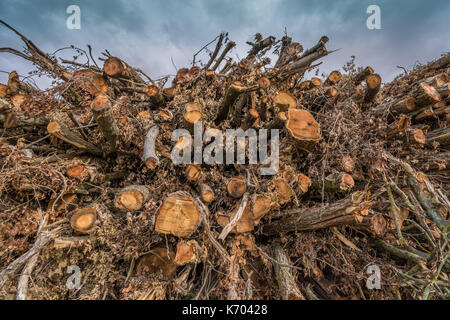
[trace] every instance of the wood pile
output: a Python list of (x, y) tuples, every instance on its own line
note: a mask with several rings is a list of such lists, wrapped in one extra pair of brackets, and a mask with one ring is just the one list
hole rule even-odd
[[(89, 61), (59, 59), (42, 51), (34, 43), (1, 20), (2, 26), (16, 32), (27, 47), (24, 52), (2, 47), (0, 51), (16, 55), (34, 63), (33, 74), (53, 78), (53, 86), (43, 91), (11, 69), (7, 83), (0, 84), (1, 165), (0, 200), (0, 297), (4, 299), (426, 299), (448, 299), (450, 267), (448, 233), (449, 222), (450, 54), (444, 55), (385, 84), (372, 67), (356, 68), (353, 59), (340, 70), (319, 75), (318, 67), (331, 51), (326, 48), (327, 36), (308, 50), (288, 36), (278, 39), (256, 35), (245, 58), (235, 62), (229, 56), (236, 44), (222, 33), (213, 44), (206, 62), (194, 59), (192, 65), (178, 70), (170, 84), (169, 77), (154, 80), (140, 69), (127, 63), (126, 57), (115, 57), (107, 51), (97, 60), (83, 50), (73, 49)], [(250, 162), (251, 154), (244, 152), (243, 163), (207, 164), (193, 155), (190, 163), (174, 164), (171, 154), (207, 147), (213, 132), (235, 129), (279, 129), (279, 167), (275, 175), (260, 175), (261, 163)], [(381, 271), (381, 289), (372, 290), (366, 286), (368, 265), (377, 265)], [(68, 267), (74, 265), (82, 270), (81, 287), (73, 290), (66, 286)], [(175, 129), (184, 129), (195, 137), (172, 140)], [(201, 120), (200, 147), (194, 140)], [(225, 152), (223, 144), (216, 152)]]

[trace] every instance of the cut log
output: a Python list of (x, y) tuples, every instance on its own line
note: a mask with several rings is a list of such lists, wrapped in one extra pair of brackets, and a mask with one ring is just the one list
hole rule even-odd
[(434, 87), (438, 87), (449, 83), (450, 81), (450, 76), (446, 73), (443, 73), (427, 78), (419, 82), (422, 82)]
[(175, 254), (172, 248), (160, 247), (153, 249), (147, 254), (140, 258), (136, 267), (136, 274), (141, 275), (148, 273), (157, 274), (161, 274), (166, 277), (169, 278), (175, 275), (176, 270), (177, 266), (174, 262)]
[(201, 249), (197, 242), (194, 240), (187, 241), (181, 240), (177, 243), (176, 254), (173, 262), (179, 266), (185, 265), (189, 263), (197, 263), (200, 261), (199, 256), (201, 253)]
[(184, 192), (171, 193), (167, 198), (166, 197), (158, 211), (155, 224), (155, 231), (165, 234), (171, 234), (178, 237), (190, 237), (194, 231), (195, 232), (200, 222), (200, 213), (197, 205), (191, 196)]
[(142, 91), (149, 97), (152, 103), (153, 104), (158, 106), (158, 105), (162, 104), (164, 100), (163, 95), (158, 87), (154, 85), (149, 85), (151, 86), (146, 86)]
[(299, 90), (302, 91), (309, 89), (311, 86), (311, 82), (312, 81), (309, 80), (301, 82), (298, 86)]
[(282, 178), (276, 178), (273, 182), (275, 194), (277, 195), (278, 201), (281, 205), (288, 203), (292, 198), (293, 196), (293, 191), (286, 181)]
[(263, 229), (263, 233), (270, 235), (298, 231), (308, 231), (342, 225), (354, 225), (360, 223), (367, 210), (371, 203), (363, 200), (367, 194), (363, 192), (355, 192), (350, 196), (337, 202), (327, 206), (322, 206), (315, 208), (302, 208), (290, 209), (280, 212), (282, 218), (264, 224)]
[(189, 74), (189, 69), (187, 68), (182, 68), (180, 69), (179, 69), (175, 78), (174, 79), (173, 84), (176, 85), (182, 84), (185, 83), (186, 80), (185, 79)]
[(194, 127), (195, 122), (200, 121), (202, 120), (203, 116), (201, 109), (201, 107), (198, 103), (194, 102), (192, 102), (185, 105), (185, 112), (183, 117), (186, 125), (186, 128), (192, 131)]
[(140, 210), (149, 199), (150, 198), (150, 194), (146, 186), (140, 185), (133, 185), (124, 188), (117, 193), (115, 199), (114, 204), (116, 208), (125, 211), (136, 211)]
[(87, 234), (91, 233), (94, 229), (95, 223), (97, 219), (97, 212), (95, 208), (84, 208), (76, 211), (73, 215), (70, 220), (71, 225), (74, 230), (80, 233)]
[(106, 82), (102, 75), (96, 73), (90, 70), (86, 69), (87, 70), (79, 70), (74, 72), (73, 76), (73, 80), (79, 83), (81, 88), (90, 94), (96, 96), (101, 93), (108, 93), (108, 87)]
[(244, 86), (239, 82), (235, 82), (230, 85), (226, 92), (225, 96), (218, 108), (218, 113), (215, 121), (217, 125), (218, 124), (227, 119), (229, 112), (241, 94), (248, 92), (257, 88), (249, 88)]
[(116, 57), (109, 57), (104, 63), (103, 69), (105, 73), (109, 76), (114, 77), (126, 76), (126, 72), (127, 72), (129, 68), (125, 62), (124, 62), (120, 59)]
[(410, 128), (411, 124), (411, 118), (405, 114), (401, 114), (399, 118), (394, 122), (389, 125), (387, 130), (386, 133), (386, 138), (389, 139), (393, 137), (399, 133), (404, 132)]
[(379, 237), (384, 236), (388, 229), (387, 226), (387, 222), (385, 218), (380, 214), (374, 214), (376, 215), (368, 216), (364, 216), (362, 220), (358, 224), (352, 225), (352, 228), (356, 229), (356, 230), (368, 232), (375, 236)]
[(248, 111), (247, 116), (243, 125), (243, 130), (245, 130), (249, 128), (253, 128), (258, 127), (261, 122), (261, 120), (259, 114), (257, 110), (253, 108), (250, 108)]
[(443, 128), (437, 129), (436, 130), (429, 132), (426, 136), (428, 143), (439, 142), (440, 145), (446, 147), (450, 145), (450, 129), (447, 127)]
[(273, 101), (277, 111), (280, 112), (284, 112), (291, 108), (296, 110), (298, 102), (296, 98), (291, 94), (289, 92), (281, 91), (275, 96)]
[(356, 87), (357, 86), (364, 81), (365, 81), (368, 76), (374, 73), (374, 70), (369, 66), (368, 66), (358, 74), (355, 77), (354, 83)]
[(61, 125), (57, 121), (53, 121), (48, 124), (47, 129), (48, 133), (55, 137), (60, 139), (78, 148), (98, 156), (102, 155), (102, 151), (96, 146), (86, 141), (80, 136), (67, 128)]
[(299, 289), (296, 282), (295, 278), (292, 273), (292, 269), (289, 267), (292, 263), (289, 258), (284, 249), (277, 243), (273, 248), (273, 255), (276, 262), (273, 263), (274, 267), (275, 277), (277, 281), (279, 290), (280, 298), (283, 300), (305, 300), (304, 296)]
[(311, 78), (310, 82), (311, 84), (311, 88), (320, 87), (321, 87), (323, 83), (322, 80), (316, 77), (312, 77), (314, 78)]
[(382, 80), (380, 75), (376, 74), (371, 74), (367, 76), (365, 80), (366, 84), (366, 90), (364, 102), (368, 103), (369, 102), (373, 102), (375, 98), (381, 87), (381, 82)]
[(59, 212), (67, 209), (71, 206), (73, 206), (73, 202), (77, 199), (77, 195), (74, 193), (67, 193), (60, 197), (55, 197), (50, 200), (47, 207), (47, 211), (51, 211), (54, 210), (55, 212)]
[(268, 124), (267, 128), (268, 130), (277, 129), (281, 129), (285, 127), (287, 119), (287, 115), (286, 112), (278, 112), (272, 121)]
[[(414, 118), (415, 121), (419, 121), (428, 119), (433, 118), (443, 118), (447, 120), (449, 119), (450, 111), (450, 106), (445, 106), (445, 103), (444, 106), (443, 106), (436, 108), (432, 107), (428, 107), (421, 109), (421, 112), (417, 114)], [(437, 105), (442, 105), (439, 103), (437, 103)]]
[(386, 111), (384, 110), (388, 110), (394, 114), (402, 114), (400, 113), (406, 114), (413, 111), (417, 109), (417, 104), (416, 106), (415, 98), (410, 96), (408, 96), (395, 100), (391, 103), (381, 105), (375, 109), (374, 110), (375, 113), (380, 113)]
[(413, 94), (413, 96), (416, 100), (416, 104), (418, 108), (423, 107), (434, 104), (440, 101), (440, 96), (436, 89), (431, 86), (426, 84), (427, 83), (419, 83)]
[(328, 192), (344, 192), (349, 190), (353, 188), (355, 183), (353, 178), (350, 174), (346, 173), (336, 173), (326, 177), (325, 182), (325, 190)]
[(164, 88), (162, 91), (163, 96), (169, 101), (174, 99), (176, 92), (176, 87), (171, 87), (169, 88)]
[(234, 198), (241, 198), (244, 194), (247, 188), (245, 178), (241, 177), (234, 177), (229, 180), (227, 184), (227, 191), (230, 196)]
[(425, 145), (427, 142), (427, 138), (422, 129), (416, 128), (417, 129), (412, 129), (408, 131), (407, 138), (409, 143), (413, 142), (414, 143), (421, 145)]
[(188, 164), (186, 167), (185, 171), (185, 175), (188, 180), (192, 182), (198, 182), (202, 178), (202, 174), (201, 167), (199, 164)]
[[(118, 142), (120, 137), (120, 132), (115, 120), (111, 112), (111, 108), (108, 102), (101, 105), (96, 105), (92, 107), (92, 112), (96, 121), (98, 124), (101, 132), (108, 142), (112, 152), (116, 152)], [(93, 101), (97, 100), (98, 96), (97, 98)]]
[(436, 89), (437, 91), (440, 95), (442, 99), (447, 99), (450, 95), (450, 83), (445, 83), (447, 84), (442, 84), (442, 85), (437, 87)]
[(334, 87), (325, 87), (327, 88), (323, 88), (325, 89), (325, 93), (327, 96), (327, 97), (331, 98), (335, 98), (339, 96), (339, 90)]
[(122, 60), (116, 57), (109, 57), (104, 63), (103, 70), (105, 74), (111, 77), (116, 78), (122, 78), (130, 80), (137, 83), (144, 83), (144, 82), (137, 72), (131, 67)]
[(322, 139), (320, 132), (320, 125), (316, 121), (312, 115), (307, 110), (299, 109), (288, 109), (288, 119), (286, 123), (286, 128), (295, 142), (296, 147), (302, 150), (310, 151), (315, 144)]
[(342, 78), (342, 74), (338, 71), (336, 70), (337, 71), (332, 71), (329, 75), (326, 81), (325, 82), (326, 85), (332, 85), (336, 84), (340, 82)]
[(159, 133), (159, 128), (158, 126), (154, 126), (149, 129), (149, 130), (146, 135), (144, 142), (143, 153), (142, 159), (144, 162), (147, 168), (153, 170), (157, 167), (159, 163), (159, 159), (157, 155), (156, 154), (156, 145), (155, 145), (157, 137)]
[(253, 231), (254, 230), (255, 222), (252, 215), (251, 209), (249, 203), (246, 203), (242, 209), (240, 204), (238, 204), (230, 215), (226, 215), (219, 212), (217, 215), (217, 222), (220, 226), (224, 228), (219, 239), (224, 239), (228, 232), (224, 235), (223, 233), (225, 229), (235, 217), (238, 213), (241, 208), (242, 212), (240, 217), (229, 231), (231, 233), (236, 234), (240, 234)]
[(203, 202), (208, 203), (209, 203), (213, 201), (215, 196), (214, 192), (211, 187), (207, 184), (203, 182), (201, 184), (200, 182), (198, 187), (200, 195), (200, 196)]

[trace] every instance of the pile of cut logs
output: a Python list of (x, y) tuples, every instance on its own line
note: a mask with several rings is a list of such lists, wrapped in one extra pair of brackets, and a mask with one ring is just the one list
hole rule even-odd
[[(28, 78), (11, 71), (7, 83), (0, 84), (1, 163), (0, 202), (0, 297), (23, 299), (53, 298), (100, 299), (304, 299), (449, 298), (449, 180), (450, 54), (418, 67), (385, 85), (372, 67), (356, 68), (353, 62), (326, 75), (307, 78), (332, 51), (326, 50), (327, 36), (307, 50), (287, 36), (280, 39), (256, 35), (245, 58), (237, 62), (228, 57), (236, 45), (225, 33), (217, 37), (214, 48), (203, 47), (206, 61), (193, 59), (192, 67), (179, 69), (169, 85), (169, 77), (156, 80), (107, 51), (97, 60), (84, 50), (73, 48), (89, 62), (68, 61), (46, 53), (2, 20), (0, 25), (17, 33), (27, 47), (24, 53), (8, 47), (0, 50), (30, 60), (37, 69), (31, 74), (55, 79), (51, 87), (42, 91)], [(186, 155), (208, 145), (217, 132), (236, 129), (279, 129), (277, 172), (271, 176), (259, 174), (264, 164), (252, 162), (249, 151), (239, 154), (243, 159), (221, 164), (207, 164), (193, 156), (191, 163), (174, 164), (173, 153)], [(381, 290), (367, 290), (365, 269), (370, 262), (379, 265), (390, 277), (383, 277)], [(66, 288), (67, 265), (78, 265), (86, 276), (80, 290)], [(184, 136), (173, 139), (175, 129), (184, 129), (195, 137)], [(214, 155), (230, 151), (221, 144), (215, 144)], [(248, 150), (249, 136), (236, 147)], [(195, 141), (200, 120), (200, 147)], [(276, 54), (276, 62), (266, 57), (269, 52)], [(269, 153), (274, 154), (275, 146), (268, 144)]]

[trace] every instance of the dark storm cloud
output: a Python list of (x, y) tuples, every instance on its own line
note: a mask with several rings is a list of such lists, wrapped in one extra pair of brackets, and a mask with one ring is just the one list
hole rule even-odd
[[(417, 61), (424, 62), (438, 57), (441, 53), (450, 50), (446, 40), (450, 39), (450, 2), (443, 0), (417, 1), (395, 0), (388, 1), (344, 0), (339, 1), (267, 0), (244, 1), (232, 0), (195, 0), (191, 1), (171, 0), (154, 0), (150, 1), (130, 0), (89, 1), (79, 0), (49, 1), (0, 0), (0, 17), (17, 28), (47, 52), (53, 52), (57, 49), (71, 44), (84, 48), (88, 43), (94, 46), (95, 57), (105, 48), (115, 55), (125, 57), (130, 64), (141, 67), (153, 76), (174, 73), (171, 57), (178, 68), (186, 65), (192, 60), (192, 54), (222, 31), (228, 31), (231, 39), (237, 42), (239, 46), (230, 55), (243, 57), (249, 48), (245, 43), (257, 32), (282, 37), (285, 27), (289, 35), (302, 43), (305, 48), (313, 45), (324, 34), (330, 37), (329, 49), (341, 49), (324, 60), (321, 70), (326, 72), (344, 65), (351, 55), (356, 55), (358, 65), (372, 65), (387, 81), (400, 71), (395, 66), (412, 67)], [(367, 30), (366, 25), (366, 8), (371, 4), (380, 5), (382, 14), (382, 30)], [(69, 30), (64, 26), (67, 18), (66, 7), (72, 4), (80, 5), (82, 19), (81, 30)], [(18, 69), (22, 73), (30, 69), (22, 60), (2, 53), (0, 57), (0, 70)], [(22, 45), (14, 34), (0, 27), (0, 47), (8, 46), (21, 49)], [(4, 75), (0, 75), (0, 81), (4, 81)]]

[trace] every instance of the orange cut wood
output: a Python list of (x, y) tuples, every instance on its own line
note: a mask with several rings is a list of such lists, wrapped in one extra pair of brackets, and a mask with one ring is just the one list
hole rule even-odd
[(189, 237), (194, 232), (195, 232), (200, 222), (200, 213), (197, 205), (191, 196), (184, 192), (177, 192), (172, 194), (171, 194), (166, 198), (158, 211), (155, 224), (155, 231), (166, 234), (171, 234), (178, 237)]
[(280, 91), (274, 98), (274, 104), (278, 111), (286, 111), (291, 108), (295, 109), (296, 108), (297, 108), (298, 101), (297, 100), (293, 95), (288, 92), (282, 91)]
[(119, 209), (126, 211), (135, 211), (140, 210), (145, 203), (150, 197), (150, 194), (148, 190), (145, 186), (137, 185), (133, 185), (123, 189), (116, 195), (114, 205)]
[(85, 208), (77, 210), (71, 218), (70, 223), (73, 229), (78, 232), (87, 234), (92, 232), (96, 221), (97, 219), (97, 213), (96, 209), (92, 208)]
[(317, 123), (313, 116), (307, 110), (301, 109), (288, 109), (288, 119), (286, 123), (286, 128), (289, 132), (291, 136), (295, 139), (297, 143), (300, 148), (308, 150), (314, 144), (321, 140), (320, 127), (319, 123)]
[(231, 179), (230, 179), (227, 184), (227, 191), (230, 196), (234, 198), (238, 198), (242, 197), (246, 190), (246, 182), (244, 178), (240, 177), (235, 177)]

